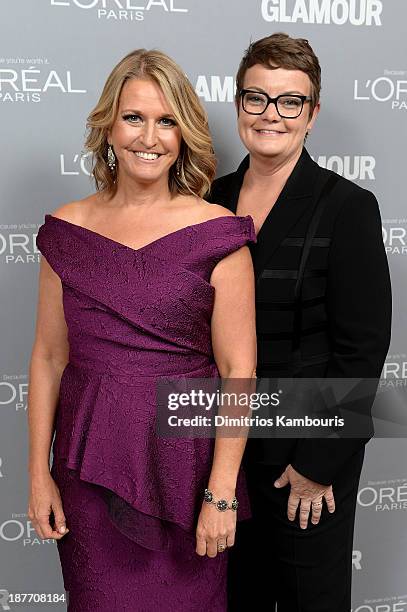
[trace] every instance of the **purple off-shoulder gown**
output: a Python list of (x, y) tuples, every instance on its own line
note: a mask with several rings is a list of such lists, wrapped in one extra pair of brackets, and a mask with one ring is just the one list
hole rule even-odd
[[(159, 376), (219, 377), (211, 345), (211, 320), (215, 288), (208, 282), (214, 266), (224, 257), (256, 238), (252, 216), (222, 216), (174, 231), (138, 249), (131, 248), (91, 230), (47, 214), (37, 236), (37, 247), (62, 281), (64, 311), (68, 330), (69, 361), (62, 375), (56, 417), (56, 434), (53, 446), (52, 474), (60, 490), (65, 515), (70, 532), (57, 543), (70, 612), (203, 612), (224, 612), (226, 608), (226, 577), (227, 551), (212, 558), (199, 556), (195, 551), (195, 528), (212, 462), (214, 439), (171, 439), (158, 436), (155, 430), (156, 406), (156, 382)], [(242, 470), (238, 478), (237, 495), (239, 501), (238, 520), (249, 518), (250, 510)]]

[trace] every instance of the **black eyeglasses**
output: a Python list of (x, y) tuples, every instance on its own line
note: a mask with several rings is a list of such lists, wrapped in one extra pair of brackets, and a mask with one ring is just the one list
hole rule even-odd
[(264, 113), (268, 107), (270, 103), (274, 103), (279, 116), (283, 118), (296, 118), (301, 114), (305, 102), (311, 101), (311, 97), (303, 95), (295, 94), (290, 95), (282, 94), (274, 98), (272, 98), (265, 93), (247, 89), (241, 89), (240, 94), (242, 101), (242, 108), (246, 113), (254, 115), (260, 115)]

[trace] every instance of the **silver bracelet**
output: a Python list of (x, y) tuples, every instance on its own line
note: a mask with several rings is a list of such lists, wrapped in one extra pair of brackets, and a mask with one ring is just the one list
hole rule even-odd
[(213, 494), (209, 489), (205, 489), (204, 497), (204, 501), (207, 503), (214, 504), (219, 511), (223, 512), (229, 509), (237, 512), (238, 505), (239, 505), (236, 497), (233, 497), (232, 501), (229, 503), (224, 499), (220, 499), (217, 501), (215, 501)]

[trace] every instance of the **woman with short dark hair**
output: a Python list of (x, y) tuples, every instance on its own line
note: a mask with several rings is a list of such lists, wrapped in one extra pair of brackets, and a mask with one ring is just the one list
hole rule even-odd
[[(254, 219), (258, 242), (251, 246), (256, 278), (256, 315), (258, 350), (257, 377), (350, 378), (377, 379), (380, 375), (390, 342), (391, 316), (391, 290), (388, 266), (382, 239), (379, 207), (373, 193), (317, 165), (303, 146), (307, 136), (314, 127), (320, 108), (321, 71), (319, 61), (307, 40), (278, 33), (252, 43), (241, 61), (237, 75), (236, 105), (238, 132), (249, 153), (236, 171), (215, 180), (209, 200), (222, 204), (237, 214), (250, 214)], [(276, 603), (279, 612), (349, 612), (351, 605), (352, 540), (358, 483), (364, 455), (365, 438), (331, 439), (249, 438), (244, 458), (254, 519), (240, 524), (230, 562), (230, 612), (259, 608), (273, 610)]]

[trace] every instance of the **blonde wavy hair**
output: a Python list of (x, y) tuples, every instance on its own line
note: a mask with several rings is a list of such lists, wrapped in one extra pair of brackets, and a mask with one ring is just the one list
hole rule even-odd
[(203, 197), (209, 190), (216, 171), (216, 162), (206, 113), (194, 89), (182, 69), (166, 54), (158, 50), (137, 49), (126, 55), (113, 69), (108, 77), (99, 100), (87, 119), (86, 127), (89, 131), (85, 143), (86, 152), (91, 152), (91, 171), (98, 191), (106, 190), (111, 197), (117, 192), (117, 160), (115, 172), (111, 171), (107, 163), (107, 152), (108, 148), (107, 135), (116, 120), (122, 87), (127, 80), (135, 78), (150, 79), (160, 87), (180, 128), (182, 138), (178, 164), (179, 175), (176, 171), (176, 163), (170, 168), (168, 182), (171, 194), (192, 195)]

